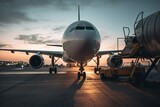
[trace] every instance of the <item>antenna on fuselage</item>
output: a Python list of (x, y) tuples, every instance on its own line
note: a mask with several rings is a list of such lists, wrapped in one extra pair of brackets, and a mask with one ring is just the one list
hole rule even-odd
[(78, 5), (78, 21), (80, 21), (80, 5)]

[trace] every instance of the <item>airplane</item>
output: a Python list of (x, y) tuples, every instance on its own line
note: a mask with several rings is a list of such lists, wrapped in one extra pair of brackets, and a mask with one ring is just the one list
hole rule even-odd
[(77, 78), (80, 79), (82, 75), (83, 79), (87, 78), (86, 77), (86, 73), (84, 72), (84, 68), (88, 62), (94, 58), (95, 57), (97, 58), (96, 65), (97, 65), (94, 70), (95, 73), (100, 70), (99, 64), (99, 60), (101, 56), (106, 54), (110, 54), (109, 59), (108, 57), (109, 63), (109, 65), (112, 67), (120, 67), (122, 64), (122, 58), (118, 55), (113, 53), (117, 53), (122, 51), (121, 50), (117, 50), (99, 51), (99, 50), (101, 42), (100, 34), (95, 26), (89, 22), (88, 21), (80, 20), (80, 7), (78, 4), (78, 21), (74, 22), (66, 28), (62, 38), (62, 45), (47, 45), (50, 46), (55, 46), (62, 47), (63, 49), (63, 51), (52, 51), (36, 50), (32, 50), (8, 49), (0, 49), (0, 51), (10, 51), (13, 53), (17, 51), (20, 52), (24, 52), (28, 55), (30, 53), (35, 53), (29, 60), (29, 64), (30, 64), (32, 68), (37, 69), (42, 67), (44, 63), (44, 59), (43, 59), (42, 55), (49, 55), (51, 59), (52, 68), (49, 68), (49, 73), (52, 74), (52, 72), (57, 73), (57, 69), (55, 65), (56, 59), (55, 61), (55, 57), (62, 58), (64, 62), (71, 63), (78, 63), (79, 67), (79, 71), (77, 75)]

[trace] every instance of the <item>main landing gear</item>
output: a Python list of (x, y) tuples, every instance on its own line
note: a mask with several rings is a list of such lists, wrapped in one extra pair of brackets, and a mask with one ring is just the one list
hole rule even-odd
[(84, 71), (84, 67), (82, 61), (80, 64), (80, 68), (78, 73), (77, 76), (78, 81), (81, 77), (82, 75), (84, 80), (86, 79), (86, 72), (82, 72)]
[(49, 68), (49, 72), (51, 75), (53, 71), (56, 75), (57, 73), (57, 67), (56, 69), (55, 64), (59, 59), (59, 57), (56, 61), (54, 57), (55, 56), (51, 56), (51, 59), (52, 67)]
[(55, 67), (56, 68), (51, 68), (51, 66), (49, 69), (49, 73), (52, 74), (53, 70), (56, 75), (57, 73), (57, 68)]
[(100, 72), (101, 67), (100, 69), (99, 64), (101, 56), (97, 56), (97, 60), (93, 60), (95, 59), (92, 60), (96, 63), (97, 66), (94, 68), (94, 72), (96, 75), (98, 70)]

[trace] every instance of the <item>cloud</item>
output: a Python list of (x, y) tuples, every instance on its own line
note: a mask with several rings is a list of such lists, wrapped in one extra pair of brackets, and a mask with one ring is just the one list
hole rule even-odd
[(22, 7), (17, 1), (18, 0), (1, 0), (0, 3), (0, 17), (1, 15), (0, 19), (0, 23), (3, 24), (4, 24), (8, 23), (6, 24), (13, 23), (19, 23), (23, 21), (31, 22), (36, 21), (36, 20), (29, 18), (29, 17), (25, 12), (21, 11)]
[(29, 9), (37, 8), (37, 7), (39, 8), (48, 6), (52, 6), (55, 9), (62, 10), (64, 11), (69, 10), (72, 5), (72, 1), (74, 3), (76, 2), (73, 0), (0, 0), (0, 24), (12, 24), (24, 22), (35, 22), (38, 20), (32, 19), (32, 18), (28, 16), (28, 14), (26, 10)]
[(79, 0), (79, 4), (81, 4), (85, 6), (89, 6), (88, 5), (93, 6), (96, 7), (94, 6), (98, 7), (110, 5), (115, 5), (124, 1), (126, 0)]
[(104, 37), (103, 35), (101, 39), (103, 40), (103, 41), (109, 38), (109, 36), (105, 35)]
[(51, 43), (54, 44), (52, 43), (56, 44), (60, 44), (61, 42), (61, 40), (55, 39), (51, 39), (51, 36), (48, 36), (44, 37), (39, 35), (41, 34), (33, 34), (29, 35), (17, 35), (19, 36), (14, 39), (16, 40), (20, 40), (25, 42), (23, 43), (34, 44), (44, 44)]
[(54, 28), (53, 27), (53, 31), (61, 31), (65, 29), (67, 27), (63, 26), (59, 26)]
[(12, 45), (10, 44), (4, 44), (0, 43), (0, 48), (12, 48)]
[(0, 14), (1, 15), (0, 19), (0, 23), (19, 23), (23, 21), (29, 22), (33, 22), (37, 20), (29, 18), (24, 12), (17, 11), (15, 10), (11, 10), (5, 9), (4, 11), (1, 7), (0, 9), (1, 13)]
[(0, 24), (0, 27), (6, 27), (2, 24)]
[(115, 4), (123, 1), (125, 0), (101, 0), (106, 3)]
[(48, 6), (52, 6), (55, 9), (63, 11), (70, 10), (74, 8), (78, 4), (85, 6), (88, 6), (92, 4), (97, 4), (104, 5), (112, 3), (113, 4), (117, 3), (124, 0), (99, 0), (101, 1), (95, 0), (0, 0), (0, 24), (8, 24), (24, 22), (34, 22), (38, 20), (32, 19), (32, 18), (28, 16), (27, 12), (25, 10), (39, 7), (39, 8)]
[(110, 38), (110, 36), (108, 34), (104, 33), (100, 34), (102, 35), (101, 38), (102, 42)]

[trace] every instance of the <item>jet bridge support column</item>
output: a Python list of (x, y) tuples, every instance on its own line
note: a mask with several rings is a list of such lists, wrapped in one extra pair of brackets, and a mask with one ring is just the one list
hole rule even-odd
[(78, 81), (82, 75), (83, 77), (84, 81), (86, 78), (86, 72), (82, 72), (84, 71), (84, 66), (85, 66), (83, 62), (80, 62), (80, 66), (79, 71), (77, 75)]

